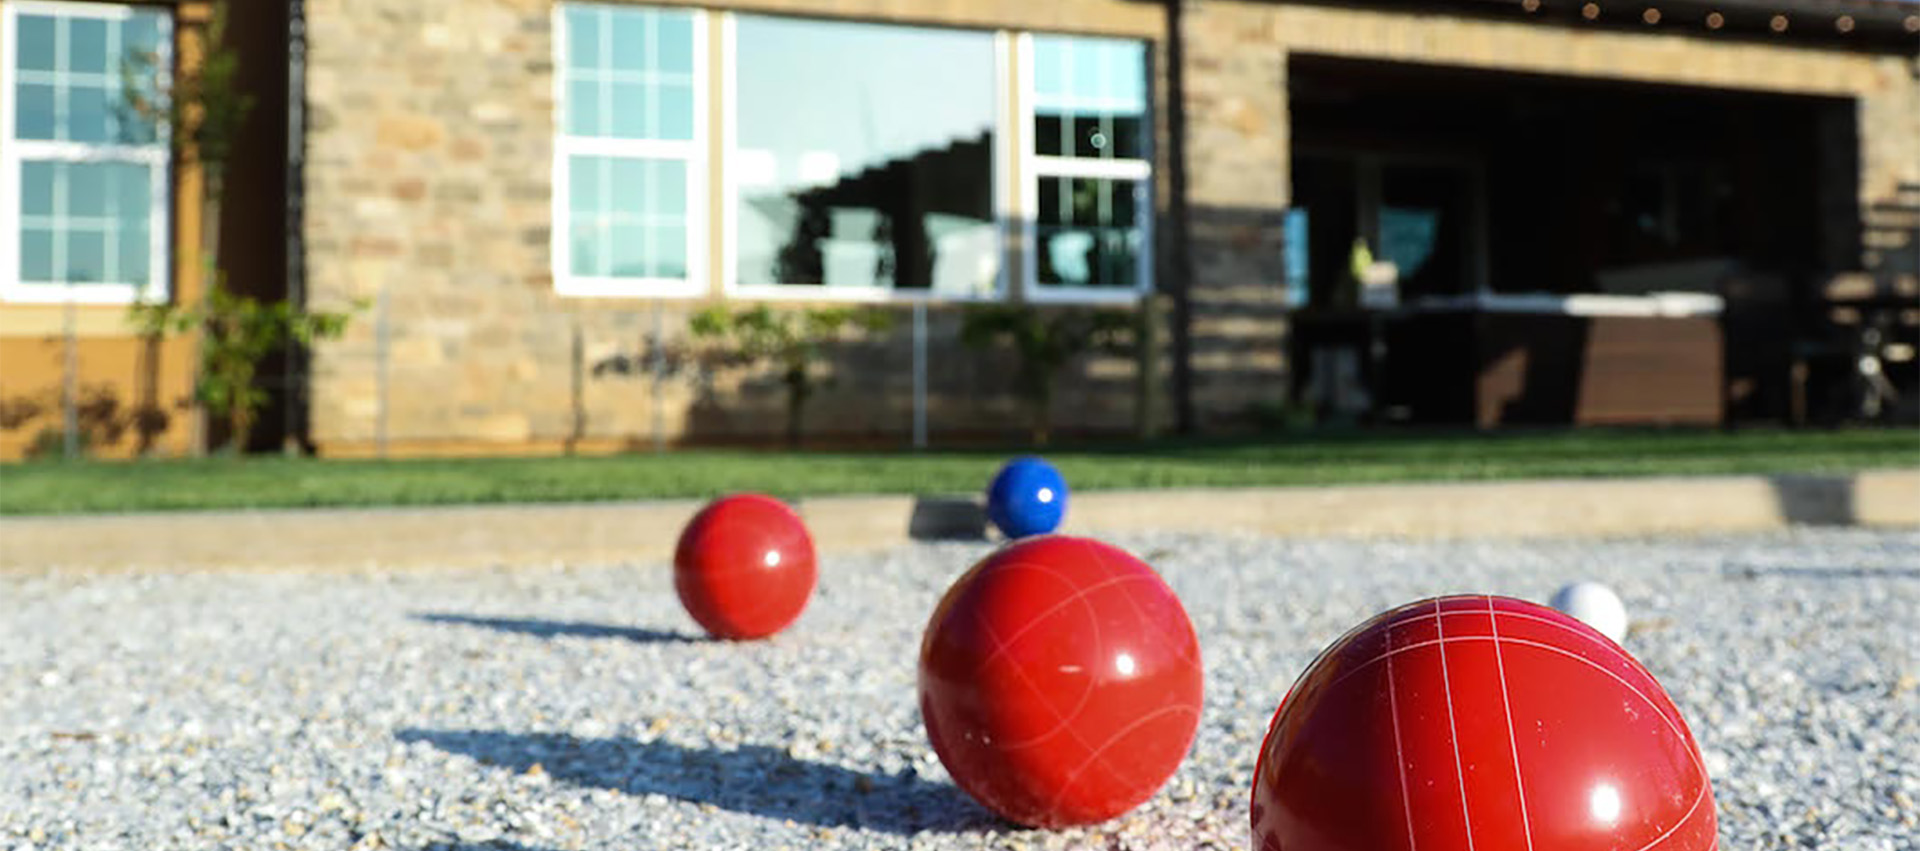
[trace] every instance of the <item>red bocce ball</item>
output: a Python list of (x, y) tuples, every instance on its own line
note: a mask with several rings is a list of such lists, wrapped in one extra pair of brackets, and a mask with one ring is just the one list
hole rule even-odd
[(1656, 680), (1619, 646), (1577, 620), (1546, 607), (1508, 598), (1460, 595), (1403, 606), (1368, 621), (1327, 649), (1290, 691), (1272, 722), (1256, 768), (1251, 807), (1254, 847), (1263, 851), (1526, 851), (1707, 851), (1716, 847), (1717, 825), (1710, 783), (1701, 756), (1684, 719)]
[(781, 501), (762, 495), (735, 495), (716, 500), (699, 512), (683, 530), (675, 554), (675, 587), (688, 613), (711, 635), (725, 639), (751, 639), (767, 637), (790, 625), (802, 613), (817, 579), (814, 546), (801, 518)]
[(960, 787), (989, 809), (1023, 825), (1052, 828), (1099, 822), (1124, 813), (1152, 796), (1177, 768), (1193, 742), (1202, 706), (1202, 667), (1197, 638), (1178, 597), (1150, 567), (1120, 549), (1089, 539), (1046, 535), (1010, 544), (986, 558), (953, 583), (934, 613), (923, 639), (919, 669), (920, 707), (933, 748)]

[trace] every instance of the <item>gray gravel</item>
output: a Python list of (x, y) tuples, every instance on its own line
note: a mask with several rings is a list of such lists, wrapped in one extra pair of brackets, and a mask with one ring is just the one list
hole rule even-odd
[(815, 603), (795, 628), (771, 642), (730, 646), (696, 640), (659, 557), (626, 565), (360, 575), (0, 575), (0, 849), (337, 848), (577, 849), (684, 848), (1244, 848), (1246, 790), (1263, 728), (1285, 689), (1322, 646), (1376, 610), (1438, 592), (1485, 591), (1542, 600), (1563, 581), (1593, 577), (1616, 588), (1636, 622), (1627, 644), (1668, 687), (1701, 740), (1716, 784), (1725, 848), (1920, 849), (1920, 534), (1809, 531), (1777, 536), (1643, 541), (1419, 544), (1140, 535), (1116, 541), (1158, 566), (1183, 596), (1205, 646), (1208, 709), (1194, 753), (1162, 794), (1135, 813), (1094, 829), (1053, 834), (1010, 829), (954, 788), (925, 741), (915, 706), (914, 655), (926, 615), (946, 584), (987, 547), (934, 543), (867, 557), (829, 559)]

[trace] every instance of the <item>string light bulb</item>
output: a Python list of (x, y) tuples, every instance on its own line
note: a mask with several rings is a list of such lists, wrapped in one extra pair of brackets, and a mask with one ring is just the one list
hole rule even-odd
[(1715, 11), (1708, 14), (1706, 18), (1706, 24), (1709, 29), (1718, 30), (1722, 28), (1725, 22), (1724, 17), (1720, 12)]
[(1522, 0), (1521, 6), (1525, 12), (1532, 13), (1537, 12), (1540, 7), (1540, 0)]
[(1855, 20), (1849, 15), (1843, 15), (1836, 19), (1835, 24), (1836, 29), (1842, 33), (1849, 33), (1855, 28)]
[(1597, 3), (1589, 2), (1582, 6), (1581, 12), (1583, 17), (1589, 21), (1597, 19), (1600, 13), (1600, 8)]
[(1779, 33), (1785, 32), (1789, 26), (1789, 21), (1786, 15), (1782, 14), (1778, 14), (1773, 16), (1770, 22), (1770, 27), (1774, 32)]
[(1648, 7), (1643, 13), (1642, 18), (1644, 22), (1649, 25), (1653, 25), (1658, 24), (1661, 19), (1661, 12), (1656, 8)]

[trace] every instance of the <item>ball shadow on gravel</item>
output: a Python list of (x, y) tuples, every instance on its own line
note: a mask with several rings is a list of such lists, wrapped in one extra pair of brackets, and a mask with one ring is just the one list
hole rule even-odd
[(412, 618), (423, 622), (446, 625), (478, 627), (548, 639), (563, 637), (574, 637), (596, 639), (619, 639), (640, 643), (687, 643), (707, 641), (711, 639), (683, 633), (582, 622), (570, 622), (531, 618), (505, 618), (429, 612), (411, 614)]
[(417, 851), (548, 851), (544, 849), (503, 840), (496, 840), (491, 842), (477, 843), (434, 843), (420, 847)]
[(537, 764), (556, 781), (636, 795), (658, 794), (674, 799), (774, 819), (826, 827), (858, 828), (903, 835), (925, 832), (964, 833), (1011, 827), (965, 796), (955, 785), (924, 780), (909, 771), (893, 775), (865, 772), (791, 757), (783, 748), (747, 744), (731, 750), (693, 748), (667, 743), (615, 738), (582, 738), (558, 734), (402, 729), (395, 734), (402, 743), (424, 742), (445, 752), (464, 755), (483, 764), (525, 773)]

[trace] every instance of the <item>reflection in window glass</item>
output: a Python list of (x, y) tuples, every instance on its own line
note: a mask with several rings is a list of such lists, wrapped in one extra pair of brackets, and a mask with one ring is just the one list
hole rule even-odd
[(1427, 208), (1398, 208), (1389, 206), (1380, 208), (1379, 220), (1380, 259), (1393, 263), (1402, 277), (1413, 278), (1420, 274), (1434, 254), (1440, 237), (1441, 211)]
[(741, 15), (737, 30), (737, 149), (729, 166), (736, 178), (738, 282), (745, 285), (814, 285), (838, 288), (928, 290), (950, 295), (987, 295), (996, 289), (1001, 241), (994, 220), (995, 47), (991, 33)]
[(1042, 177), (1039, 184), (1039, 206), (1036, 229), (1040, 283), (1048, 285), (1136, 287), (1145, 231), (1139, 225), (1143, 186), (1136, 181)]

